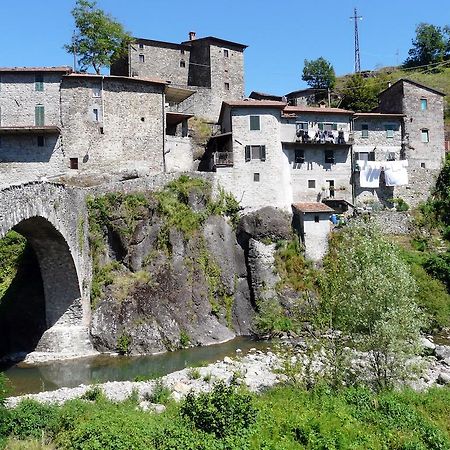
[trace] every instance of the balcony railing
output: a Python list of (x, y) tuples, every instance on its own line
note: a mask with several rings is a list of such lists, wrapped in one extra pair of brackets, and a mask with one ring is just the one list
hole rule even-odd
[(233, 166), (233, 153), (231, 152), (215, 152), (214, 155), (214, 166), (217, 167), (228, 167)]
[(295, 142), (305, 144), (316, 144), (323, 145), (327, 144), (340, 145), (352, 145), (354, 142), (354, 138), (353, 133), (349, 133), (346, 141), (344, 133), (345, 132), (341, 131), (334, 132), (329, 130), (323, 131), (320, 130), (315, 132), (314, 136), (311, 137), (308, 132), (308, 130), (303, 130), (301, 129), (296, 131)]

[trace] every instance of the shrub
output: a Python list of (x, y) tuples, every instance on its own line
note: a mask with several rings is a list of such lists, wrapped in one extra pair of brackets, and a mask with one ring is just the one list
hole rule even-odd
[(255, 331), (260, 334), (265, 334), (276, 335), (280, 333), (290, 331), (293, 326), (292, 320), (286, 316), (286, 312), (282, 306), (279, 303), (277, 299), (272, 298), (272, 299), (258, 301), (259, 310), (254, 319), (254, 323)]
[(40, 438), (43, 432), (53, 428), (57, 420), (58, 411), (56, 406), (42, 404), (33, 400), (26, 399), (20, 402), (18, 406), (11, 411), (11, 414), (9, 428), (9, 433), (21, 439), (32, 438)]
[(124, 332), (122, 332), (122, 333), (119, 337), (117, 343), (117, 350), (119, 354), (126, 355), (130, 353), (130, 346), (132, 342), (132, 338), (131, 337), (128, 333)]
[(401, 198), (395, 198), (391, 199), (391, 201), (394, 205), (396, 209), (396, 211), (403, 212), (409, 210), (409, 205)]
[(155, 382), (155, 385), (151, 393), (147, 393), (145, 396), (145, 400), (152, 402), (150, 403), (166, 404), (169, 400), (171, 395), (171, 391), (164, 383), (161, 379), (160, 379)]
[(214, 384), (212, 391), (208, 393), (202, 393), (196, 396), (190, 391), (181, 406), (180, 412), (182, 416), (191, 420), (197, 429), (222, 437), (236, 433), (249, 428), (256, 421), (257, 411), (253, 404), (252, 395), (242, 392), (232, 385), (228, 386), (221, 381)]
[(100, 399), (103, 395), (103, 393), (100, 387), (98, 386), (93, 386), (88, 389), (80, 398), (84, 400), (92, 401), (96, 401)]
[(193, 368), (189, 368), (188, 373), (188, 377), (193, 380), (200, 379), (201, 375), (200, 370), (197, 368), (191, 367)]

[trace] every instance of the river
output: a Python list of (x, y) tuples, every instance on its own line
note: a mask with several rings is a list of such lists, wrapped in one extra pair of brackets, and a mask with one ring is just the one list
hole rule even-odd
[(20, 363), (9, 368), (3, 372), (9, 380), (9, 395), (17, 395), (54, 390), (63, 387), (73, 387), (83, 384), (103, 383), (109, 381), (122, 381), (127, 380), (134, 381), (137, 377), (154, 378), (188, 367), (208, 364), (222, 359), (226, 356), (234, 356), (239, 348), (244, 355), (250, 348), (265, 349), (271, 344), (267, 341), (256, 341), (247, 337), (240, 337), (225, 343), (202, 347), (197, 347), (154, 355), (132, 357), (128, 356), (121, 356), (101, 355), (90, 357), (32, 365)]

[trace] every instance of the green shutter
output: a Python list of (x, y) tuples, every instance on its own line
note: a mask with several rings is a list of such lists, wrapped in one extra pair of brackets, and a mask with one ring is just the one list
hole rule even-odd
[(332, 129), (337, 131), (337, 123), (333, 123), (332, 125)]
[(317, 124), (319, 125), (318, 126), (319, 130), (323, 130), (324, 126), (325, 125), (321, 122)]
[(44, 106), (42, 105), (37, 105), (35, 108), (35, 125), (38, 126), (44, 126), (45, 122), (44, 111)]
[(35, 77), (35, 91), (44, 91), (44, 82), (43, 75), (41, 74), (36, 74)]
[(246, 145), (248, 146), (245, 146), (245, 161), (248, 162), (251, 160), (251, 151), (250, 146)]
[(263, 144), (260, 148), (260, 157), (261, 161), (265, 161), (266, 159), (266, 148)]

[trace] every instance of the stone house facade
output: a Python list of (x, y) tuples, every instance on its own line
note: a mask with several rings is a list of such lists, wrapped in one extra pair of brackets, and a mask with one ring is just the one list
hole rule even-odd
[(248, 46), (210, 36), (197, 39), (194, 32), (190, 32), (188, 41), (177, 43), (167, 42), (138, 38), (128, 47), (128, 54), (111, 66), (111, 74), (120, 76), (157, 77), (169, 81), (172, 85), (192, 89), (196, 93), (185, 101), (176, 105), (171, 105), (174, 111), (189, 113), (203, 118), (212, 123), (217, 123), (222, 101), (240, 99), (244, 97), (244, 50)]
[(109, 173), (133, 173), (137, 175), (145, 175), (176, 170), (190, 170), (192, 166), (192, 150), (187, 135), (168, 136), (166, 131), (173, 135), (173, 129), (186, 129), (189, 115), (167, 112), (166, 102), (176, 103), (184, 100), (193, 92), (170, 86), (162, 80), (71, 73), (70, 68), (20, 68), (16, 69), (1, 69), (0, 102), (1, 119), (0, 128), (0, 186), (72, 173), (92, 172)]

